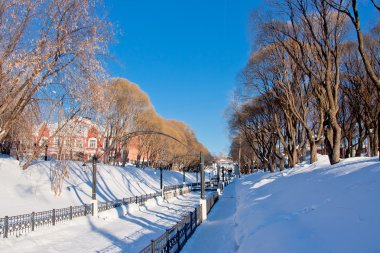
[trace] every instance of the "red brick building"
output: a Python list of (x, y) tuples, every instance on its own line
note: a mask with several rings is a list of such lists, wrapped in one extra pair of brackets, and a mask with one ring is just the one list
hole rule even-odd
[[(57, 123), (53, 124), (41, 124), (36, 132), (36, 141), (41, 145), (47, 145), (47, 153), (48, 157), (57, 158), (61, 154), (65, 159), (80, 160), (88, 160), (96, 154), (99, 158), (103, 154), (104, 150), (103, 148), (104, 140), (104, 130), (89, 119), (85, 118), (75, 118), (66, 123), (63, 127)], [(61, 128), (61, 132), (57, 130)]]

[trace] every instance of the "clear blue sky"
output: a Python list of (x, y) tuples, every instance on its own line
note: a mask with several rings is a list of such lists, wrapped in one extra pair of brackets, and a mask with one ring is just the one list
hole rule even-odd
[(110, 66), (111, 75), (126, 78), (138, 84), (143, 90), (147, 92), (158, 113), (164, 117), (184, 121), (194, 130), (199, 140), (212, 152), (217, 153), (221, 152), (228, 153), (229, 143), (227, 125), (224, 116), (224, 109), (228, 106), (230, 95), (236, 84), (236, 75), (245, 64), (250, 50), (248, 29), (249, 25), (249, 13), (259, 1), (245, 0), (194, 0), (190, 1), (172, 0), (125, 0), (107, 0), (105, 4), (110, 20), (118, 25), (122, 33), (117, 36), (117, 43), (111, 47), (111, 53), (114, 58)]
[[(229, 147), (229, 138), (224, 112), (228, 105), (231, 94), (237, 84), (236, 76), (244, 66), (248, 58), (250, 50), (249, 36), (249, 13), (265, 1), (263, 0), (116, 0), (105, 0), (105, 7), (109, 17), (122, 33), (117, 36), (117, 43), (111, 46), (111, 53), (113, 58), (108, 67), (112, 76), (126, 78), (138, 84), (150, 97), (158, 113), (164, 117), (184, 121), (194, 130), (199, 140), (213, 153), (228, 153)], [(369, 1), (365, 0), (364, 5), (367, 13)], [(371, 15), (362, 18), (369, 20)]]

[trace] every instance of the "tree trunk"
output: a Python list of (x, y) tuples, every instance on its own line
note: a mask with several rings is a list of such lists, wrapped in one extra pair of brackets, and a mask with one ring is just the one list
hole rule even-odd
[(272, 171), (273, 165), (273, 163), (271, 162), (269, 163), (267, 163), (267, 171), (268, 169), (271, 173), (275, 171)]
[(276, 170), (276, 158), (274, 157), (272, 157), (270, 162), (269, 169), (271, 173), (274, 173)]
[(348, 143), (345, 155), (345, 158), (349, 158), (351, 156), (352, 150), (352, 136), (350, 133), (347, 137), (347, 145)]
[(377, 124), (374, 130), (373, 137), (374, 137), (373, 140), (373, 156), (377, 156), (378, 154), (378, 127), (379, 127)]
[(295, 147), (291, 150), (291, 154), (289, 154), (289, 164), (291, 168), (295, 167), (295, 166), (298, 162), (298, 153), (296, 148)]
[(325, 139), (327, 151), (329, 159), (331, 165), (338, 163), (339, 163), (340, 159), (340, 143), (341, 131), (339, 126), (336, 126), (332, 127), (327, 127), (325, 133), (326, 138)]
[(375, 146), (374, 140), (375, 134), (373, 133), (369, 133), (368, 138), (369, 142), (370, 152), (367, 151), (368, 156), (370, 157), (374, 156), (374, 144)]
[(330, 164), (332, 165), (340, 162), (340, 152), (341, 134), (341, 129), (336, 121), (336, 125), (335, 123), (332, 128), (333, 128), (333, 147), (332, 160), (330, 160)]
[(280, 171), (283, 171), (285, 167), (284, 159), (283, 155), (280, 159)]
[(359, 126), (358, 131), (359, 131), (358, 135), (359, 134), (358, 142), (357, 146), (358, 145), (355, 155), (356, 157), (360, 157), (362, 153), (363, 149), (362, 151), (363, 143), (363, 130), (360, 120), (359, 122)]
[[(377, 129), (377, 136), (378, 138), (377, 141), (378, 139), (377, 143), (379, 147), (380, 145), (380, 111), (378, 114), (377, 120), (378, 118)], [(378, 149), (379, 157), (379, 162), (380, 160), (380, 154)]]
[(264, 161), (263, 163), (263, 167), (265, 173), (266, 172), (268, 168), (268, 161)]
[(310, 141), (309, 139), (310, 147), (310, 164), (311, 164), (317, 161), (317, 146), (315, 142), (316, 141)]
[(130, 150), (124, 147), (123, 154), (122, 167), (125, 167), (126, 163), (128, 159), (129, 151)]

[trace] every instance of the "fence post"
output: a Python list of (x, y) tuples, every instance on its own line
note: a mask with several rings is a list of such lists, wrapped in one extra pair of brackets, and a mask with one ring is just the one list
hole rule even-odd
[(189, 223), (186, 222), (187, 218), (185, 220), (184, 227), (185, 237), (185, 241), (186, 243), (188, 239), (187, 230), (188, 232), (188, 228), (187, 224)]
[(179, 223), (177, 223), (176, 228), (177, 232), (176, 236), (177, 236), (178, 252), (179, 252), (181, 248), (180, 247), (180, 236), (179, 227)]
[(152, 239), (151, 242), (151, 252), (154, 253), (155, 251), (155, 240)]
[(70, 220), (74, 219), (73, 218), (73, 208), (74, 207), (70, 206)]
[(138, 196), (136, 196), (136, 200), (135, 203), (138, 204)]
[(31, 231), (34, 231), (35, 225), (35, 212), (32, 212), (31, 215)]
[(197, 226), (197, 209), (196, 207), (194, 213), (195, 211), (195, 230)]
[[(82, 205), (84, 206), (84, 216), (87, 216), (87, 211), (86, 204)], [(91, 205), (92, 205), (92, 210), (94, 207), (93, 202)]]
[(108, 210), (108, 202), (106, 202), (106, 210)]
[(55, 212), (56, 213), (55, 211), (57, 210), (53, 209), (52, 212), (52, 225), (55, 226), (55, 217), (56, 219), (55, 215), (56, 216)]
[(170, 251), (170, 236), (169, 229), (166, 229), (166, 253), (169, 253)]
[(5, 216), (4, 225), (4, 238), (8, 238), (9, 222), (9, 217), (7, 216)]
[(192, 234), (193, 230), (193, 212), (190, 212), (190, 232), (191, 230), (190, 234)]

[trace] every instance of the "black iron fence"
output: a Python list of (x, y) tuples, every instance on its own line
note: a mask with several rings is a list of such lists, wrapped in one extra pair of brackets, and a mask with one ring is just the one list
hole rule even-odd
[[(180, 251), (196, 229), (202, 222), (202, 206), (198, 206), (194, 211), (184, 216), (182, 220), (178, 222), (172, 227), (166, 230), (164, 234), (153, 240), (151, 240), (151, 243), (139, 252), (142, 253), (176, 253), (180, 252)], [(214, 193), (206, 202), (206, 208), (208, 214), (214, 205), (219, 199), (218, 193)], [(220, 182), (219, 187), (224, 187), (230, 184), (232, 181), (229, 179), (223, 182), (225, 183)], [(188, 186), (195, 187), (199, 186), (199, 183), (193, 183)], [(211, 186), (213, 183), (206, 182), (206, 186)]]
[[(202, 206), (198, 206), (191, 212), (184, 216), (182, 220), (178, 222), (172, 227), (166, 230), (162, 235), (155, 239), (150, 241), (152, 242), (142, 250), (141, 249), (140, 253), (176, 253), (180, 251), (196, 229), (202, 222)], [(212, 197), (207, 200), (207, 212), (209, 212), (215, 203), (218, 201), (219, 197), (218, 193), (215, 193)]]
[[(0, 238), (7, 238), (10, 236), (18, 236), (33, 231), (38, 228), (46, 226), (55, 226), (56, 224), (63, 223), (72, 219), (93, 214), (94, 204), (83, 204), (85, 205), (73, 206), (65, 208), (49, 210), (50, 211), (33, 212), (28, 214), (13, 216), (5, 216), (4, 218), (0, 218)], [(98, 212), (101, 212), (124, 205), (133, 204), (143, 205), (148, 200), (161, 196), (161, 192), (154, 193), (115, 200), (104, 202), (98, 202)], [(200, 183), (192, 184), (192, 186), (188, 184), (168, 186), (164, 188), (163, 194), (165, 199), (173, 197), (190, 192), (195, 185)]]

